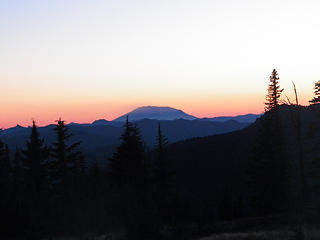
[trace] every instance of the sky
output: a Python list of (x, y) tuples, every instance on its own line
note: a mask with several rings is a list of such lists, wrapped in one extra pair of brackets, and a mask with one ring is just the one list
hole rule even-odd
[(274, 68), (279, 71), (280, 84), (285, 90), (283, 94), (293, 99), (292, 81), (296, 83), (301, 103), (306, 105), (313, 96), (313, 84), (320, 79), (319, 59), (320, 55), (320, 1), (314, 0), (160, 0), (0, 0), (0, 128), (7, 128), (19, 124), (25, 126), (35, 119), (39, 125), (46, 125), (61, 117), (68, 122), (89, 122), (102, 118), (111, 120), (137, 107), (148, 105), (175, 107), (198, 117), (208, 117), (263, 112), (266, 92), (270, 74)]

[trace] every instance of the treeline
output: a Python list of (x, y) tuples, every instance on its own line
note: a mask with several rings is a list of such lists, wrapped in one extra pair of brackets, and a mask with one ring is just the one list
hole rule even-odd
[[(192, 199), (186, 199), (187, 194), (179, 189), (176, 169), (172, 165), (168, 149), (168, 143), (159, 125), (157, 143), (154, 150), (147, 151), (137, 127), (127, 119), (119, 145), (111, 158), (107, 159), (107, 168), (101, 168), (98, 162), (86, 158), (79, 149), (80, 142), (72, 142), (72, 137), (64, 121), (59, 118), (54, 128), (55, 141), (47, 147), (39, 134), (35, 121), (33, 121), (30, 136), (23, 149), (15, 149), (14, 154), (10, 154), (7, 145), (0, 140), (0, 235), (7, 238), (26, 239), (38, 239), (59, 236), (94, 236), (110, 233), (118, 233), (127, 239), (186, 239), (191, 237), (188, 227), (195, 223), (198, 227), (218, 221), (224, 221), (259, 216), (268, 216), (276, 214), (295, 214), (298, 232), (303, 240), (303, 229), (307, 207), (311, 193), (316, 191), (319, 171), (309, 171), (310, 169), (317, 170), (318, 160), (315, 155), (309, 156), (311, 151), (317, 152), (318, 139), (311, 134), (308, 139), (304, 134), (301, 112), (297, 93), (294, 104), (288, 98), (285, 105), (291, 105), (290, 118), (293, 127), (289, 129), (281, 111), (281, 95), (283, 91), (279, 85), (278, 73), (275, 69), (270, 76), (264, 116), (256, 122), (258, 130), (254, 141), (253, 152), (248, 154), (245, 184), (249, 187), (240, 195), (235, 195), (232, 184), (220, 191), (219, 202), (208, 203), (210, 211), (201, 210), (197, 203), (206, 201), (203, 196), (196, 196)], [(316, 116), (320, 100), (320, 81), (315, 84), (315, 97), (310, 101), (311, 109)], [(200, 156), (211, 161), (222, 161), (225, 159), (211, 159), (213, 156), (204, 156), (198, 153), (193, 165), (201, 164)], [(288, 153), (288, 138), (294, 139), (294, 157)], [(223, 183), (206, 182), (206, 186), (200, 187), (210, 193), (212, 184), (223, 185)], [(232, 146), (222, 146), (228, 151), (232, 150)], [(182, 151), (176, 158), (185, 158)], [(197, 182), (199, 179), (192, 179), (187, 182)], [(214, 203), (214, 211), (210, 209)]]
[(174, 174), (166, 159), (165, 152), (167, 141), (163, 135), (159, 125), (157, 143), (154, 153), (147, 153), (139, 132), (139, 129), (127, 120), (125, 126), (124, 132), (121, 137), (121, 143), (111, 158), (106, 160), (109, 164), (108, 169), (101, 168), (97, 162), (88, 163), (82, 153), (77, 150), (80, 142), (72, 142), (68, 128), (63, 120), (59, 119), (56, 123), (54, 130), (56, 141), (49, 146), (45, 146), (44, 141), (39, 135), (36, 124), (33, 120), (30, 137), (26, 144), (24, 149), (15, 149), (14, 159), (10, 159), (8, 146), (0, 141), (0, 187), (1, 191), (0, 216), (1, 236), (28, 239), (39, 239), (44, 237), (61, 236), (82, 236), (88, 234), (96, 235), (103, 234), (120, 229), (120, 233), (125, 233), (128, 239), (153, 239), (160, 238), (163, 227), (177, 222), (176, 208), (178, 209), (172, 183)]
[[(289, 99), (279, 100), (283, 91), (279, 84), (278, 72), (274, 69), (270, 77), (270, 82), (266, 99), (264, 117), (259, 120), (259, 125), (255, 140), (254, 151), (248, 163), (248, 182), (251, 192), (249, 193), (251, 197), (250, 202), (256, 216), (265, 216), (275, 214), (282, 214), (286, 216), (290, 222), (295, 218), (295, 225), (294, 229), (297, 233), (297, 239), (304, 239), (304, 229), (307, 223), (313, 216), (313, 222), (318, 222), (320, 197), (319, 194), (319, 178), (320, 174), (319, 155), (320, 154), (318, 132), (320, 129), (319, 107), (320, 99), (320, 80), (315, 85), (315, 95), (307, 109), (310, 119), (303, 120), (302, 108), (299, 102), (299, 98), (295, 84), (293, 82), (293, 88), (295, 95), (294, 102)], [(281, 105), (285, 105), (289, 106), (288, 111), (285, 111)]]

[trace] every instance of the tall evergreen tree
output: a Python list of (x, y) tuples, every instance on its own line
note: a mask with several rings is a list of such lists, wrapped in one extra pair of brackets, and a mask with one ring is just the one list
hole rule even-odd
[(121, 137), (121, 143), (118, 147), (112, 158), (109, 159), (109, 175), (113, 185), (114, 184), (120, 188), (125, 187), (128, 185), (133, 186), (136, 188), (139, 188), (144, 185), (146, 174), (145, 155), (144, 146), (141, 138), (138, 131), (137, 127), (132, 125), (127, 119), (124, 132)]
[(315, 89), (314, 93), (315, 95), (313, 99), (308, 102), (312, 105), (315, 104), (319, 104), (320, 102), (320, 80), (314, 84), (314, 91)]
[(88, 180), (85, 185), (87, 188), (87, 200), (88, 220), (89, 220), (87, 226), (89, 226), (91, 230), (95, 232), (106, 231), (106, 226), (108, 226), (107, 219), (111, 218), (108, 213), (108, 207), (110, 206), (109, 202), (110, 200), (109, 189), (106, 184), (107, 178), (105, 174), (97, 161), (94, 161), (88, 169)]
[(0, 195), (1, 193), (0, 202), (0, 225), (4, 234), (10, 234), (8, 233), (14, 229), (9, 229), (12, 227), (13, 221), (11, 213), (9, 211), (9, 206), (11, 206), (10, 197), (12, 192), (11, 189), (11, 167), (9, 155), (9, 150), (7, 145), (3, 143), (0, 138)]
[(156, 155), (154, 163), (154, 167), (153, 171), (154, 179), (155, 193), (154, 195), (161, 224), (168, 224), (172, 220), (173, 212), (173, 193), (172, 184), (174, 172), (170, 169), (170, 165), (167, 158), (166, 153), (166, 149), (168, 144), (168, 140), (163, 136), (161, 128), (159, 123), (158, 130), (157, 142), (156, 151)]
[(268, 88), (267, 101), (265, 105), (266, 113), (259, 123), (260, 127), (256, 142), (254, 156), (249, 160), (248, 172), (250, 176), (250, 185), (254, 193), (254, 201), (257, 207), (258, 214), (263, 215), (285, 210), (287, 203), (288, 192), (287, 177), (287, 172), (288, 164), (284, 150), (284, 132), (282, 127), (280, 114), (279, 111), (279, 100), (283, 89), (280, 90), (279, 81), (276, 70), (273, 70), (272, 74), (270, 77), (270, 83)]
[[(29, 229), (30, 233), (34, 239), (39, 238), (41, 234), (41, 230), (45, 213), (43, 212), (46, 201), (45, 195), (48, 196), (48, 180), (47, 161), (49, 157), (49, 151), (48, 147), (44, 146), (44, 140), (40, 138), (37, 127), (35, 121), (33, 121), (29, 140), (26, 143), (26, 149), (21, 152), (23, 173), (25, 184), (24, 198), (26, 210), (25, 215), (27, 217), (26, 221), (27, 221), (29, 225)], [(18, 174), (19, 166), (19, 153), (17, 150), (15, 158), (15, 166), (16, 174)], [(17, 181), (20, 179), (16, 179)]]
[(108, 173), (111, 185), (114, 195), (114, 200), (118, 210), (115, 214), (120, 217), (120, 221), (124, 224), (127, 230), (127, 235), (128, 239), (149, 239), (148, 232), (148, 223), (147, 190), (147, 172), (145, 160), (145, 153), (144, 146), (137, 127), (132, 125), (127, 118), (125, 126), (125, 130), (121, 137), (121, 142), (113, 156), (109, 160), (109, 171)]
[(65, 230), (71, 231), (79, 231), (79, 227), (77, 225), (79, 219), (78, 215), (79, 211), (79, 206), (75, 203), (79, 203), (79, 200), (81, 184), (82, 168), (84, 165), (84, 158), (82, 152), (78, 151), (77, 148), (81, 142), (70, 143), (71, 136), (68, 132), (69, 128), (65, 125), (65, 121), (59, 119), (54, 129), (56, 136), (56, 142), (54, 142), (51, 151), (52, 159), (50, 163), (50, 177), (52, 184), (53, 194), (55, 198), (56, 210), (53, 214), (57, 215), (58, 220), (60, 224), (59, 226)]
[(72, 180), (71, 178), (79, 174), (79, 171), (83, 171), (85, 165), (84, 160), (83, 154), (79, 151), (76, 150), (80, 143), (81, 142), (77, 142), (70, 144), (69, 142), (71, 135), (68, 133), (69, 131), (68, 127), (65, 125), (65, 121), (59, 119), (54, 129), (56, 136), (56, 142), (54, 142), (51, 150), (53, 159), (51, 163), (51, 171), (52, 175), (51, 176), (54, 183), (60, 190), (64, 189), (65, 184), (69, 184)]
[[(16, 148), (14, 156), (12, 163), (12, 193), (11, 200), (12, 209), (11, 213), (14, 218), (14, 224), (16, 231), (17, 235), (21, 237), (22, 236), (31, 230), (26, 228), (30, 228), (30, 214), (35, 214), (36, 210), (34, 209), (30, 209), (30, 191), (29, 187), (26, 182), (24, 171), (22, 163), (22, 156), (20, 148)], [(33, 203), (33, 207), (37, 204)], [(42, 202), (41, 204), (46, 204)], [(34, 221), (32, 224), (34, 225)]]
[(21, 150), (18, 148), (16, 148), (12, 166), (12, 170), (13, 186), (13, 191), (16, 193), (20, 191), (24, 188), (23, 185), (25, 184), (24, 181), (24, 174), (22, 165), (22, 161)]
[[(34, 194), (33, 198), (39, 198), (39, 194), (41, 194), (46, 187), (48, 181), (47, 176), (48, 178), (47, 165), (47, 161), (49, 157), (49, 148), (44, 145), (44, 140), (40, 138), (38, 129), (34, 120), (32, 124), (31, 132), (29, 140), (26, 143), (26, 149), (22, 151), (22, 165), (24, 169), (25, 176), (28, 186), (29, 190)], [(16, 154), (20, 154), (17, 151)], [(18, 161), (18, 159), (15, 160)]]
[(276, 69), (274, 69), (270, 77), (270, 82), (268, 88), (268, 93), (266, 97), (267, 102), (265, 104), (265, 110), (268, 111), (272, 110), (273, 109), (277, 109), (279, 105), (279, 100), (283, 91), (284, 90), (280, 88), (279, 83), (279, 78)]
[(7, 182), (11, 173), (11, 167), (9, 153), (8, 145), (7, 145), (0, 140), (0, 169), (1, 183), (4, 184), (6, 180)]
[(2, 188), (9, 186), (7, 185), (9, 181), (11, 173), (11, 167), (9, 153), (8, 145), (7, 145), (0, 140), (0, 183)]

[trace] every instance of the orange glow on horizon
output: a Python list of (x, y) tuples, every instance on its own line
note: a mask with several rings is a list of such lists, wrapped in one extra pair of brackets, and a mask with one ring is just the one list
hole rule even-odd
[[(5, 106), (0, 106), (0, 112), (5, 112), (6, 116), (0, 118), (0, 127), (4, 129), (16, 126), (18, 124), (22, 126), (30, 126), (33, 118), (39, 126), (43, 126), (54, 123), (60, 117), (69, 123), (71, 122), (84, 123), (90, 123), (98, 119), (112, 120), (138, 107), (147, 105), (158, 106), (167, 106), (183, 110), (185, 112), (200, 118), (205, 117), (230, 116), (240, 115), (249, 113), (258, 114), (263, 113), (264, 101), (264, 96), (253, 95), (249, 96), (241, 96), (233, 97), (225, 95), (216, 97), (210, 96), (168, 97), (169, 98), (162, 97), (152, 98), (145, 100), (137, 98), (126, 101), (122, 100), (108, 101), (97, 100), (85, 102), (84, 100), (80, 101), (62, 100), (60, 102), (51, 100), (46, 102), (33, 101), (15, 102)], [(308, 104), (307, 97), (301, 98), (302, 104)]]

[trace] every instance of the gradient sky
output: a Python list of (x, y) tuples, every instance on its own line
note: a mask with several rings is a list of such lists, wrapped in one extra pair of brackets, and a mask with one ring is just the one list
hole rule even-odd
[(181, 109), (188, 113), (201, 117), (207, 116), (230, 115), (262, 112), (269, 77), (274, 67), (279, 71), (280, 83), (285, 89), (284, 95), (292, 96), (291, 80), (296, 83), (302, 104), (306, 104), (313, 94), (313, 83), (320, 79), (320, 1), (302, 0), (192, 0), (89, 0), (0, 0), (0, 127), (5, 128), (19, 124), (28, 126), (33, 118), (41, 125), (48, 124), (61, 117), (69, 122), (90, 122), (96, 119), (103, 118), (110, 120), (136, 107), (147, 105), (169, 106)]

